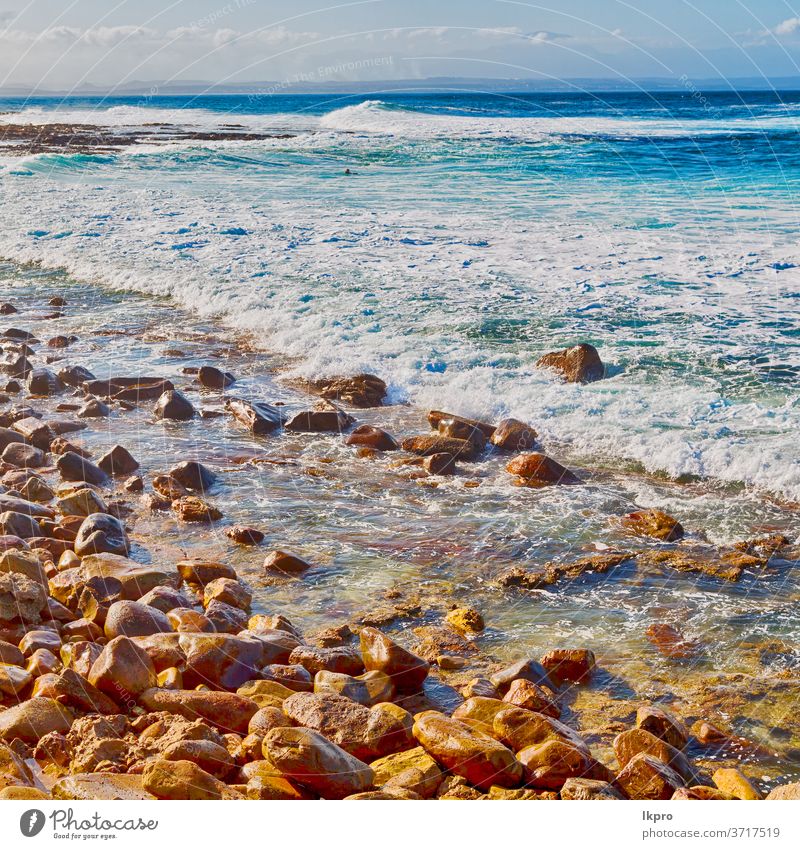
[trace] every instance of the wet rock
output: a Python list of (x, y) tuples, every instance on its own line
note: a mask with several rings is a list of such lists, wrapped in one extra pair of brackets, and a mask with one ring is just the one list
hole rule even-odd
[(281, 408), (262, 402), (249, 402), (242, 399), (228, 399), (225, 405), (226, 409), (232, 414), (235, 420), (254, 435), (266, 435), (272, 433), (283, 425), (284, 415)]
[(124, 527), (120, 521), (113, 516), (103, 513), (96, 513), (88, 516), (81, 525), (76, 536), (74, 547), (75, 553), (81, 557), (88, 555), (109, 553), (107, 554), (124, 555), (128, 553), (129, 543)]
[(473, 608), (469, 607), (460, 607), (452, 610), (448, 612), (445, 618), (446, 622), (457, 631), (464, 633), (478, 633), (484, 630), (485, 626), (483, 618), (479, 612)]
[(577, 732), (554, 718), (538, 713), (515, 707), (510, 707), (495, 714), (493, 722), (493, 735), (515, 751), (541, 744), (550, 740), (559, 740), (570, 744), (590, 754), (585, 742)]
[(101, 486), (107, 483), (108, 477), (104, 471), (87, 459), (71, 451), (67, 451), (57, 457), (56, 466), (63, 480), (67, 481), (84, 482), (97, 486)]
[(140, 564), (119, 555), (109, 554), (85, 555), (77, 575), (82, 587), (93, 578), (114, 578), (120, 581), (122, 597), (127, 600), (137, 600), (158, 586), (177, 586), (178, 576), (174, 568)]
[(289, 574), (299, 574), (311, 568), (312, 564), (297, 556), (280, 550), (276, 550), (269, 553), (264, 560), (264, 569), (268, 572), (281, 572)]
[(283, 703), (283, 712), (298, 725), (318, 731), (330, 740), (360, 760), (369, 761), (407, 748), (413, 744), (412, 729), (413, 721), (410, 713), (397, 705), (390, 703), (381, 703), (371, 708), (367, 708), (345, 697), (301, 692), (288, 696)]
[(11, 622), (18, 619), (25, 623), (36, 623), (40, 621), (40, 615), (47, 605), (47, 592), (41, 584), (21, 574), (2, 572), (0, 576), (0, 622)]
[(541, 789), (560, 790), (567, 779), (584, 777), (592, 770), (592, 763), (584, 751), (568, 743), (558, 740), (550, 740), (543, 743), (525, 748), (518, 753), (518, 758), (525, 768), (526, 774), (526, 782), (532, 787)]
[(680, 775), (661, 761), (649, 755), (642, 753), (632, 758), (616, 777), (615, 783), (629, 799), (652, 800), (666, 800), (672, 798), (675, 791), (686, 786)]
[(145, 790), (158, 798), (177, 800), (215, 800), (236, 798), (240, 795), (191, 761), (158, 759), (146, 763), (142, 775), (142, 785)]
[(29, 443), (45, 451), (49, 450), (50, 446), (56, 435), (51, 426), (36, 416), (29, 416), (16, 420), (13, 425), (13, 429), (20, 433), (25, 439)]
[(560, 798), (564, 800), (588, 801), (603, 800), (620, 800), (626, 798), (609, 782), (595, 779), (578, 777), (571, 777), (566, 779), (560, 790)]
[(462, 777), (475, 787), (486, 790), (493, 785), (505, 787), (519, 786), (523, 776), (523, 768), (512, 752), (503, 745), (490, 737), (477, 733), (459, 721), (433, 711), (427, 711), (416, 716), (413, 728), (414, 735), (426, 751), (440, 764), (453, 773)]
[(422, 466), (430, 475), (451, 475), (455, 474), (457, 470), (456, 463), (456, 458), (450, 454), (442, 453), (429, 455), (422, 460)]
[(426, 434), (405, 439), (401, 444), (403, 450), (421, 456), (426, 457), (437, 454), (447, 454), (459, 461), (470, 461), (475, 460), (480, 452), (476, 447), (474, 443), (468, 440), (460, 439), (434, 434)]
[(634, 512), (629, 514), (621, 520), (621, 525), (630, 532), (637, 535), (650, 537), (664, 541), (675, 541), (684, 537), (684, 529), (678, 521), (662, 511), (655, 509)]
[(386, 395), (387, 389), (385, 382), (375, 375), (365, 373), (349, 377), (337, 377), (315, 381), (309, 384), (310, 389), (326, 399), (334, 401), (339, 401), (353, 407), (362, 408), (376, 407), (381, 406)]
[(224, 780), (233, 770), (235, 766), (234, 759), (224, 747), (210, 740), (177, 740), (163, 749), (163, 759), (170, 761), (190, 761), (219, 780)]
[(102, 652), (92, 666), (89, 676), (89, 682), (102, 692), (108, 695), (117, 702), (122, 704), (156, 685), (156, 675), (155, 668), (148, 654), (128, 637), (120, 636), (114, 638), (103, 648)]
[(135, 476), (135, 475), (128, 478), (123, 485), (124, 490), (129, 493), (141, 493), (144, 489), (144, 482), (141, 476)]
[(181, 579), (189, 583), (203, 586), (218, 578), (225, 578), (236, 579), (236, 574), (233, 568), (229, 565), (211, 561), (195, 560), (186, 560), (177, 563), (177, 569)]
[(716, 578), (733, 582), (738, 581), (742, 574), (746, 565), (739, 561), (732, 561), (716, 556), (709, 556), (706, 552), (696, 556), (680, 550), (668, 551), (652, 551), (640, 552), (637, 557), (637, 562), (642, 566), (664, 566), (682, 572), (703, 574)]
[(352, 676), (346, 674), (321, 670), (314, 675), (313, 686), (314, 693), (321, 695), (341, 695), (359, 704), (370, 707), (382, 702), (392, 701), (395, 694), (395, 689), (389, 676), (379, 671), (371, 671), (358, 676)]
[(353, 430), (345, 440), (345, 444), (352, 446), (366, 447), (376, 451), (394, 451), (399, 449), (399, 445), (396, 441), (389, 433), (382, 429), (371, 425), (361, 425)]
[(580, 483), (580, 479), (572, 472), (553, 459), (543, 454), (536, 452), (521, 455), (507, 464), (506, 469), (509, 473), (517, 476), (517, 484), (521, 486), (534, 487), (539, 487), (551, 485), (572, 485)]
[(184, 679), (189, 686), (203, 684), (226, 689), (235, 689), (250, 680), (259, 677), (259, 670), (263, 667), (264, 651), (262, 643), (254, 637), (241, 637), (225, 634), (180, 634), (179, 645), (185, 657)]
[(111, 408), (99, 399), (94, 398), (87, 401), (76, 413), (79, 418), (107, 418), (111, 416)]
[(56, 507), (64, 517), (87, 517), (94, 514), (107, 512), (107, 505), (100, 495), (91, 488), (79, 488), (58, 499)]
[(58, 372), (59, 379), (65, 384), (72, 387), (79, 387), (85, 382), (95, 380), (95, 376), (87, 369), (81, 366), (67, 366)]
[(477, 429), (481, 431), (486, 439), (490, 439), (495, 431), (495, 427), (493, 425), (480, 421), (437, 410), (430, 410), (427, 416), (428, 421), (432, 429), (438, 430), (442, 421), (459, 422), (467, 426), (472, 429)]
[(17, 308), (12, 304), (8, 302), (3, 302), (5, 303), (0, 304), (0, 315), (9, 315), (14, 314), (18, 312)]
[(507, 692), (503, 698), (503, 702), (550, 716), (557, 719), (561, 716), (561, 708), (543, 689), (533, 682), (522, 679), (518, 679), (512, 682)]
[(494, 717), (500, 712), (508, 709), (510, 704), (496, 698), (478, 697), (469, 697), (465, 702), (458, 706), (452, 714), (453, 718), (474, 729), (488, 735), (493, 735), (493, 729)]
[(590, 679), (596, 664), (595, 656), (589, 649), (556, 649), (548, 652), (541, 659), (541, 664), (546, 670), (551, 680), (557, 684), (566, 683), (586, 683)]
[(340, 433), (348, 428), (354, 423), (355, 419), (331, 402), (323, 402), (311, 410), (298, 413), (285, 424), (285, 430), (293, 432), (304, 432), (308, 433), (329, 432)]
[(142, 787), (142, 775), (102, 773), (84, 773), (62, 777), (53, 785), (52, 792), (53, 799), (94, 801), (98, 800), (119, 801), (141, 801), (152, 800), (156, 798)]
[(169, 475), (160, 474), (155, 476), (151, 481), (153, 488), (158, 495), (163, 497), (166, 501), (170, 503), (175, 500), (179, 499), (188, 495), (188, 490)]
[(208, 523), (219, 520), (223, 515), (219, 509), (199, 498), (194, 496), (184, 496), (173, 501), (171, 506), (173, 510), (182, 521), (189, 523)]
[(373, 786), (374, 774), (369, 766), (351, 755), (319, 733), (306, 728), (276, 728), (266, 734), (263, 744), (264, 756), (286, 777), (310, 788), (320, 796), (327, 799), (339, 799), (369, 790)]
[(111, 397), (115, 400), (131, 402), (135, 404), (143, 401), (160, 399), (165, 394), (174, 389), (174, 385), (169, 381), (156, 377), (115, 377), (107, 380), (91, 380), (84, 383), (84, 389), (89, 394), (101, 397)]
[(205, 608), (205, 616), (212, 623), (214, 630), (220, 633), (235, 634), (245, 630), (247, 625), (248, 614), (237, 607), (213, 599)]
[(263, 542), (265, 537), (264, 533), (254, 528), (240, 525), (236, 525), (225, 530), (225, 535), (235, 543), (240, 545), (255, 546)]
[(198, 380), (204, 387), (212, 389), (225, 389), (235, 382), (234, 376), (229, 372), (225, 372), (213, 366), (201, 366), (198, 372)]
[(4, 427), (0, 427), (0, 451), (4, 451), (10, 444), (18, 443), (19, 444), (27, 444), (25, 437), (13, 430)]
[(602, 379), (605, 375), (605, 367), (596, 348), (589, 344), (583, 343), (573, 347), (549, 353), (541, 357), (536, 364), (538, 368), (546, 368), (559, 372), (566, 382), (575, 383), (585, 383), (592, 382)]
[(173, 630), (165, 614), (159, 610), (143, 603), (126, 600), (120, 600), (112, 603), (108, 609), (104, 625), (105, 635), (110, 639), (120, 636), (134, 637), (141, 636), (148, 636), (155, 633), (167, 633)]
[(54, 395), (64, 391), (65, 387), (62, 381), (58, 376), (48, 369), (42, 368), (36, 368), (31, 371), (27, 378), (27, 387), (30, 395), (49, 396)]
[(216, 475), (207, 467), (196, 461), (183, 461), (169, 471), (169, 476), (187, 489), (196, 491), (205, 492), (216, 482)]
[(15, 442), (8, 445), (1, 453), (0, 458), (4, 463), (21, 468), (39, 468), (46, 464), (46, 455), (44, 451), (32, 445), (28, 445), (21, 442)]
[(674, 770), (688, 783), (697, 783), (695, 771), (683, 752), (643, 729), (638, 728), (623, 732), (615, 737), (613, 745), (617, 760), (621, 767), (625, 767), (636, 755), (643, 753), (656, 758)]
[(181, 716), (193, 721), (199, 718), (224, 731), (242, 734), (247, 733), (248, 724), (258, 710), (258, 705), (250, 699), (233, 693), (191, 690), (170, 690), (159, 688), (145, 690), (139, 697), (139, 703), (152, 712), (163, 711)]
[(66, 733), (70, 728), (73, 718), (72, 713), (53, 699), (45, 698), (32, 698), (17, 705), (7, 708), (0, 713), (0, 740), (11, 741), (17, 738), (28, 744), (36, 744), (40, 738), (52, 732)]
[(356, 676), (364, 672), (364, 663), (358, 651), (353, 648), (345, 646), (336, 646), (325, 648), (310, 646), (298, 646), (292, 650), (289, 659), (289, 664), (300, 664), (314, 676), (322, 670)]
[(188, 399), (176, 390), (172, 389), (165, 392), (160, 396), (155, 406), (154, 411), (156, 418), (161, 419), (177, 421), (189, 421), (194, 417), (195, 413), (194, 407)]
[(117, 477), (130, 475), (139, 468), (139, 464), (130, 453), (127, 449), (120, 445), (116, 445), (99, 459), (97, 466), (107, 475)]
[(688, 732), (683, 723), (667, 710), (655, 705), (644, 705), (637, 708), (636, 721), (636, 726), (649, 732), (677, 749), (683, 749), (688, 741)]
[(227, 578), (218, 578), (206, 585), (204, 589), (204, 603), (207, 607), (212, 601), (218, 601), (238, 608), (244, 611), (249, 611), (252, 600), (252, 592), (240, 582)]
[(675, 659), (683, 659), (695, 657), (700, 651), (700, 646), (696, 643), (686, 639), (682, 633), (674, 626), (667, 623), (653, 623), (647, 627), (646, 637), (658, 650), (663, 656)]
[(375, 786), (385, 789), (407, 789), (426, 799), (434, 797), (445, 776), (440, 766), (420, 745), (418, 747), (406, 751), (395, 753), (373, 761), (370, 765), (373, 770)]
[(775, 787), (770, 791), (766, 797), (767, 800), (796, 800), (800, 799), (800, 783), (790, 783)]
[(523, 659), (512, 664), (492, 675), (490, 679), (491, 683), (501, 694), (505, 693), (513, 682), (518, 679), (527, 680), (539, 685), (544, 686), (554, 692), (558, 689), (550, 679), (547, 671), (542, 664), (532, 659)]
[(738, 768), (720, 768), (715, 771), (712, 777), (714, 784), (723, 792), (739, 800), (760, 800), (764, 798), (762, 795), (744, 775)]
[(538, 438), (538, 434), (535, 429), (521, 421), (513, 418), (508, 418), (500, 421), (491, 436), (490, 443), (502, 451), (530, 451), (534, 446)]
[(429, 663), (401, 646), (375, 628), (367, 627), (360, 631), (360, 647), (365, 669), (369, 671), (380, 671), (387, 675), (398, 690), (419, 691), (431, 667)]
[(496, 687), (488, 678), (480, 677), (476, 677), (467, 682), (461, 689), (461, 695), (467, 700), (473, 697), (482, 697), (494, 699), (499, 699), (500, 695)]
[(38, 522), (33, 518), (25, 514), (8, 511), (0, 514), (0, 534), (18, 537), (24, 539), (36, 538), (41, 536), (41, 529)]
[(262, 669), (261, 674), (265, 680), (274, 681), (294, 691), (303, 692), (310, 692), (314, 690), (313, 679), (309, 672), (302, 666), (298, 664), (269, 664)]

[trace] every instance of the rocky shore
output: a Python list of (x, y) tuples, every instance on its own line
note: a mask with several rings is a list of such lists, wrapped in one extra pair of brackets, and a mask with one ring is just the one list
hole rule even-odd
[[(592, 688), (610, 675), (597, 658), (598, 647), (580, 636), (507, 663), (481, 642), (492, 626), (480, 604), (466, 604), (425, 585), (387, 589), (373, 608), (344, 621), (332, 604), (328, 625), (305, 630), (278, 601), (287, 587), (301, 589), (317, 566), (292, 547), (275, 545), (275, 529), (266, 523), (231, 521), (218, 489), (244, 465), (292, 465), (291, 455), (260, 455), (254, 445), (336, 438), (358, 462), (383, 461), (410, 488), (458, 480), (466, 490), (483, 485), (479, 468), (493, 461), (499, 486), (508, 491), (592, 486), (592, 471), (569, 467), (543, 450), (534, 427), (511, 418), (489, 424), (443, 411), (407, 411), (408, 431), (379, 426), (387, 387), (377, 375), (359, 375), (304, 382), (289, 402), (255, 400), (220, 360), (175, 367), (175, 374), (107, 374), (101, 350), (90, 365), (70, 361), (79, 338), (67, 329), (72, 304), (60, 295), (44, 301), (2, 302), (0, 424), (0, 799), (798, 799), (792, 751), (777, 752), (723, 724), (736, 698), (706, 691), (705, 703), (686, 713), (630, 692), (616, 699)], [(668, 511), (650, 507), (613, 516), (613, 532), (630, 543), (555, 561), (503, 565), (490, 575), (493, 591), (524, 595), (632, 567), (729, 584), (791, 568), (800, 555), (792, 540), (777, 531), (730, 546), (713, 546), (694, 536)], [(548, 353), (539, 363), (558, 379), (580, 383), (602, 379), (606, 369), (592, 345)], [(181, 429), (198, 422), (226, 427), (238, 449), (216, 463), (195, 456)], [(704, 651), (671, 622), (654, 622), (646, 637), (670, 663), (695, 658)], [(145, 463), (125, 421), (138, 414), (144, 451), (168, 432), (169, 453), (161, 469)], [(796, 702), (797, 679), (789, 675), (773, 684)], [(765, 787), (749, 764), (770, 764), (773, 780)], [(180, 527), (180, 545), (172, 545), (158, 524)], [(305, 474), (325, 476), (325, 454)], [(211, 542), (223, 556), (198, 556)], [(257, 573), (236, 566), (257, 561)], [(424, 615), (414, 629), (401, 623)]]

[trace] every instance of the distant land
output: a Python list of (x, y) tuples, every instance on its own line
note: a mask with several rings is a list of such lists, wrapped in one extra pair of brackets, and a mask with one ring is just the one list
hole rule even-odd
[(729, 79), (664, 77), (627, 80), (616, 78), (578, 78), (556, 81), (533, 78), (505, 79), (458, 78), (440, 77), (417, 79), (361, 81), (325, 81), (304, 79), (299, 75), (289, 80), (220, 84), (204, 81), (134, 81), (111, 87), (85, 84), (73, 89), (56, 90), (25, 86), (0, 87), (0, 97), (84, 96), (113, 96), (238, 95), (324, 94), (328, 93), (367, 94), (415, 91), (445, 92), (450, 91), (541, 93), (554, 92), (674, 91), (698, 90), (707, 91), (800, 91), (800, 76), (769, 78), (746, 77)]

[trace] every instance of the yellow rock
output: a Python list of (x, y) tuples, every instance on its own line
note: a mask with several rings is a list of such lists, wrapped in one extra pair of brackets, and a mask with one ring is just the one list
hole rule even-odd
[(763, 797), (759, 792), (743, 774), (736, 768), (720, 768), (714, 772), (712, 779), (715, 785), (722, 791), (731, 795), (740, 800), (761, 800)]

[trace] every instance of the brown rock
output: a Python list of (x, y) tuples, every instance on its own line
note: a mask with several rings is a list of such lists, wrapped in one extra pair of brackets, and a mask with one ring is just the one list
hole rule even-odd
[(502, 450), (515, 452), (520, 451), (530, 451), (534, 446), (538, 438), (537, 431), (530, 426), (514, 418), (508, 418), (500, 421), (490, 439), (491, 444)]
[(459, 607), (448, 612), (445, 618), (447, 623), (456, 630), (465, 633), (478, 633), (484, 630), (485, 626), (483, 618), (479, 612), (473, 608), (469, 607)]
[(286, 777), (312, 789), (320, 796), (327, 799), (341, 799), (351, 795), (369, 790), (373, 786), (374, 774), (371, 768), (317, 732), (304, 728), (276, 728), (266, 734), (263, 745), (264, 756)]
[(421, 688), (430, 668), (430, 663), (405, 649), (375, 628), (367, 627), (360, 631), (360, 644), (365, 670), (370, 671), (376, 670), (388, 675), (395, 687), (399, 690), (417, 691)]
[(237, 574), (230, 565), (210, 561), (196, 560), (186, 560), (178, 563), (177, 568), (179, 575), (185, 582), (203, 586), (220, 577), (235, 579)]
[(21, 574), (0, 572), (0, 622), (10, 622), (18, 619), (26, 623), (36, 623), (40, 621), (40, 615), (47, 605), (47, 592), (41, 584)]
[(150, 711), (164, 711), (176, 714), (191, 720), (202, 719), (222, 730), (237, 733), (247, 733), (248, 724), (258, 709), (258, 705), (250, 699), (232, 693), (190, 690), (170, 690), (153, 688), (143, 692), (138, 701)]
[(298, 413), (285, 424), (285, 430), (295, 432), (341, 432), (348, 429), (356, 420), (336, 405), (326, 401), (311, 410)]
[(131, 475), (139, 468), (139, 464), (133, 457), (127, 449), (120, 445), (116, 445), (102, 456), (98, 462), (98, 467), (109, 476), (127, 476)]
[(678, 773), (686, 782), (697, 783), (695, 770), (682, 752), (649, 732), (641, 728), (624, 731), (614, 739), (613, 746), (617, 760), (621, 767), (625, 767), (636, 755), (643, 753), (658, 759)]
[(619, 800), (625, 798), (610, 782), (595, 779), (570, 777), (566, 780), (560, 790), (560, 798), (567, 800), (589, 801), (600, 800)]
[(491, 786), (515, 787), (522, 781), (523, 769), (513, 752), (489, 736), (476, 732), (459, 721), (434, 711), (427, 711), (416, 716), (413, 728), (414, 735), (425, 750), (440, 764), (455, 774), (462, 777), (475, 787), (486, 790)]
[(438, 454), (448, 454), (456, 460), (469, 461), (476, 459), (479, 452), (474, 443), (468, 440), (449, 437), (436, 434), (427, 434), (406, 439), (402, 443), (402, 449), (417, 455), (425, 457)]
[(212, 800), (240, 798), (240, 795), (191, 761), (158, 759), (146, 763), (142, 774), (142, 785), (145, 790), (158, 798), (178, 800)]
[(224, 747), (210, 740), (178, 740), (165, 747), (162, 758), (169, 761), (190, 761), (219, 780), (224, 780), (233, 770), (235, 766), (234, 759)]
[(225, 389), (236, 381), (234, 377), (230, 372), (225, 372), (215, 367), (206, 365), (201, 367), (198, 372), (198, 380), (204, 387), (212, 389)]
[(392, 754), (374, 761), (370, 765), (375, 775), (374, 782), (375, 786), (385, 789), (396, 789), (400, 788), (412, 791), (422, 798), (428, 799), (434, 797), (444, 778), (444, 773), (435, 760), (429, 756), (423, 747), (419, 746), (409, 750)]
[(142, 775), (135, 775), (103, 773), (86, 773), (61, 777), (52, 788), (53, 799), (94, 801), (98, 800), (123, 801), (154, 800), (153, 796), (142, 787)]
[(541, 357), (537, 362), (537, 367), (552, 369), (559, 372), (567, 383), (585, 383), (592, 382), (602, 379), (605, 374), (605, 368), (596, 349), (590, 344), (583, 343), (573, 347), (549, 353)]
[(621, 519), (621, 525), (628, 531), (637, 535), (650, 537), (664, 541), (675, 541), (684, 537), (684, 530), (682, 526), (676, 519), (657, 509), (650, 509), (631, 513)]
[(106, 637), (110, 639), (120, 636), (135, 637), (146, 636), (156, 633), (167, 633), (173, 630), (167, 616), (158, 609), (142, 603), (125, 600), (113, 602), (108, 609), (104, 628)]
[(344, 696), (359, 704), (370, 707), (382, 702), (393, 701), (395, 690), (390, 677), (384, 673), (376, 670), (357, 676), (323, 670), (316, 673), (313, 683), (313, 691), (319, 695), (339, 695)]
[(52, 732), (66, 733), (69, 729), (73, 718), (69, 710), (51, 698), (32, 698), (17, 705), (7, 708), (0, 713), (0, 740), (11, 741), (17, 738), (26, 743), (36, 744), (40, 738)]
[(663, 656), (675, 659), (683, 659), (695, 657), (700, 651), (700, 646), (695, 642), (686, 639), (679, 629), (668, 623), (653, 623), (647, 627), (646, 635), (650, 643), (654, 645)]
[(537, 452), (533, 452), (521, 455), (507, 464), (506, 470), (512, 474), (517, 475), (519, 486), (538, 487), (553, 485), (570, 485), (580, 483), (580, 479), (572, 472), (553, 459)]
[(637, 727), (641, 728), (658, 737), (677, 749), (683, 749), (688, 741), (688, 732), (684, 724), (668, 711), (656, 705), (642, 705), (637, 709), (636, 720)]
[(544, 714), (557, 719), (561, 716), (560, 706), (548, 696), (546, 692), (535, 683), (522, 679), (516, 679), (511, 685), (503, 698), (503, 702), (522, 708)]
[(550, 651), (541, 658), (542, 666), (546, 669), (551, 680), (557, 683), (569, 682), (574, 683), (585, 683), (590, 679), (596, 664), (594, 653), (587, 649), (556, 649)]
[(234, 542), (239, 545), (256, 546), (263, 542), (265, 537), (264, 533), (256, 529), (245, 526), (238, 525), (225, 529), (225, 535)]
[(774, 788), (770, 791), (766, 797), (767, 800), (796, 800), (800, 799), (800, 782), (781, 785)]
[(262, 402), (250, 402), (240, 399), (228, 399), (225, 404), (226, 408), (233, 416), (236, 421), (245, 427), (254, 435), (267, 435), (280, 428), (284, 421), (282, 409)]
[(345, 440), (345, 444), (352, 446), (366, 447), (378, 451), (394, 451), (399, 449), (399, 445), (393, 437), (383, 429), (369, 425), (361, 425), (352, 431)]
[(715, 771), (712, 777), (713, 782), (721, 791), (730, 795), (739, 800), (760, 800), (764, 798), (761, 794), (738, 768), (720, 768)]
[(196, 413), (190, 401), (178, 391), (172, 389), (164, 392), (159, 398), (154, 409), (155, 418), (179, 421), (187, 421), (192, 419)]
[(74, 545), (75, 552), (80, 558), (87, 555), (108, 553), (119, 555), (127, 555), (129, 547), (129, 542), (124, 527), (120, 521), (113, 516), (103, 513), (95, 513), (88, 516), (80, 526)]
[(493, 736), (493, 727), (494, 717), (500, 712), (508, 709), (509, 705), (497, 698), (485, 697), (471, 697), (456, 708), (452, 715), (456, 719), (475, 730)]
[(185, 667), (184, 678), (189, 686), (203, 684), (226, 689), (235, 689), (245, 682), (258, 677), (258, 673), (264, 664), (264, 645), (255, 637), (239, 637), (226, 634), (185, 633), (179, 636), (179, 646), (185, 657)]
[(310, 568), (312, 564), (295, 555), (280, 550), (276, 550), (269, 553), (264, 560), (264, 569), (267, 571), (274, 571), (283, 572), (289, 574), (298, 574)]
[(678, 773), (673, 770), (658, 759), (641, 752), (631, 759), (616, 777), (615, 783), (630, 799), (661, 800), (670, 799), (678, 788), (685, 787), (685, 783)]
[(583, 750), (561, 740), (550, 740), (543, 743), (525, 748), (518, 753), (518, 758), (526, 770), (526, 780), (530, 786), (541, 789), (559, 790), (568, 778), (582, 778), (592, 770), (592, 763)]
[(559, 740), (573, 745), (588, 755), (589, 751), (585, 742), (578, 733), (560, 721), (546, 715), (510, 706), (508, 709), (500, 711), (493, 717), (493, 735), (515, 751), (519, 751), (530, 746), (535, 746), (551, 740)]
[(329, 400), (338, 401), (354, 407), (364, 408), (381, 406), (386, 395), (387, 387), (384, 381), (374, 375), (365, 373), (350, 377), (337, 377), (319, 380), (310, 384), (310, 388), (322, 397)]
[(222, 513), (214, 506), (195, 496), (187, 496), (176, 499), (172, 503), (172, 508), (181, 520), (188, 523), (209, 523), (222, 518)]
[(156, 674), (154, 666), (149, 656), (141, 647), (125, 636), (118, 636), (108, 643), (92, 666), (89, 676), (90, 683), (119, 703), (123, 704), (156, 685)]
[(513, 681), (523, 679), (545, 687), (555, 692), (557, 687), (550, 679), (547, 671), (542, 664), (532, 659), (523, 659), (499, 671), (491, 676), (490, 682), (503, 695), (508, 689)]

